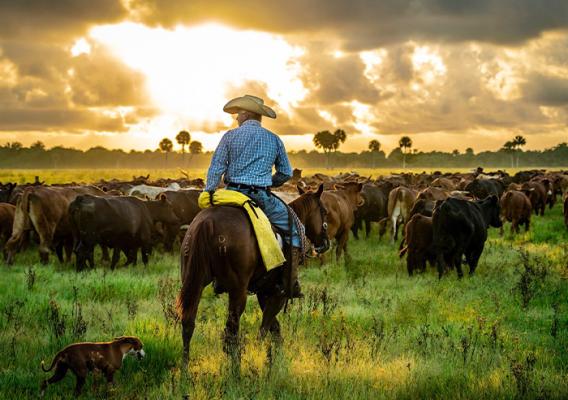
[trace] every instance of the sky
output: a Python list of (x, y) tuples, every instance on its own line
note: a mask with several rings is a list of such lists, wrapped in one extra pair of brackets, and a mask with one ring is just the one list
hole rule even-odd
[(265, 119), (262, 124), (282, 137), (288, 150), (313, 150), (313, 133), (341, 128), (349, 134), (340, 151), (365, 151), (370, 140), (377, 139), (388, 153), (403, 135), (410, 136), (417, 150), (496, 150), (517, 134), (527, 138), (526, 149), (544, 149), (568, 140), (568, 0), (289, 0), (282, 2), (251, 0), (232, 1), (86, 0), (0, 0), (0, 143), (18, 141), (27, 145), (39, 140), (49, 147), (60, 145), (85, 149), (95, 146), (129, 149), (155, 149), (164, 136), (174, 141), (179, 130), (188, 130), (193, 140), (201, 140), (206, 150), (213, 150), (224, 132), (236, 126), (234, 117), (222, 111), (223, 105), (232, 98), (250, 93), (261, 98), (278, 113), (276, 120)]

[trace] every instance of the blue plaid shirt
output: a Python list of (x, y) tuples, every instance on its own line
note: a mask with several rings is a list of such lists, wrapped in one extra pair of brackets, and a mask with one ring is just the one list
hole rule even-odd
[[(240, 127), (228, 131), (222, 138), (212, 158), (208, 172), (205, 191), (212, 191), (216, 189), (223, 174), (225, 183), (237, 183), (255, 186), (279, 186), (292, 177), (292, 169), (283, 143), (279, 137), (261, 126), (259, 121), (253, 120), (247, 120)], [(276, 175), (272, 175), (272, 166), (276, 165)]]

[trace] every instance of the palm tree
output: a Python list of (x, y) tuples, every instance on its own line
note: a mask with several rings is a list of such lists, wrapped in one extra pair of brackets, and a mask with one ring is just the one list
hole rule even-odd
[(372, 154), (372, 167), (375, 168), (376, 160), (376, 154), (380, 152), (381, 146), (380, 142), (377, 140), (371, 140), (369, 143), (368, 148)]
[(185, 146), (190, 144), (191, 137), (188, 131), (184, 130), (182, 130), (177, 134), (176, 138), (175, 138), (178, 144), (181, 145), (182, 149), (182, 160), (185, 161)]
[(329, 168), (329, 156), (331, 151), (333, 150), (336, 139), (334, 135), (328, 130), (324, 130), (316, 133), (313, 138), (313, 142), (316, 148), (321, 148), (326, 156), (326, 168)]
[(333, 146), (334, 153), (335, 152), (336, 152), (340, 145), (346, 141), (346, 137), (347, 135), (345, 131), (341, 129), (337, 129), (334, 133), (333, 135), (335, 139)]
[(518, 169), (519, 165), (519, 154), (522, 150), (521, 149), (522, 146), (526, 145), (526, 140), (523, 136), (517, 135), (512, 142), (516, 150), (516, 166)]
[(200, 154), (202, 153), (203, 149), (202, 143), (198, 141), (192, 141), (189, 147), (189, 152), (192, 154)]
[(505, 152), (505, 153), (509, 153), (511, 156), (511, 168), (514, 168), (514, 155), (515, 149), (514, 151), (515, 145), (513, 141), (507, 141), (503, 146), (501, 150)]
[(401, 148), (403, 155), (403, 168), (406, 168), (406, 150), (411, 148), (412, 146), (412, 140), (407, 136), (403, 136), (399, 141), (399, 147)]
[(167, 167), (168, 153), (172, 151), (173, 147), (173, 144), (171, 140), (167, 138), (163, 138), (160, 142), (159, 145), (159, 149), (163, 152), (165, 153), (165, 163), (167, 169)]

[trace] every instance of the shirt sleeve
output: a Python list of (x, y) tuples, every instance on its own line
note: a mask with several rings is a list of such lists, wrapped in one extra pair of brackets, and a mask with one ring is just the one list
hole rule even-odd
[(213, 191), (216, 189), (220, 182), (222, 175), (226, 172), (228, 163), (228, 152), (227, 133), (222, 138), (213, 155), (209, 169), (207, 175), (207, 179), (206, 184), (205, 191)]
[(287, 155), (283, 142), (277, 137), (277, 144), (278, 148), (275, 162), (276, 172), (272, 178), (272, 186), (279, 187), (287, 181), (292, 177), (292, 168)]

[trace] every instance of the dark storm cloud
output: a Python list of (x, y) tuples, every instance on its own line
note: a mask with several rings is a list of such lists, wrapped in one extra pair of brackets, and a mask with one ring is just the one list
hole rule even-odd
[(476, 41), (504, 44), (518, 44), (535, 37), (546, 31), (568, 28), (568, 2), (564, 0), (409, 0), (290, 0), (283, 2), (252, 0), (231, 1), (227, 0), (196, 0), (185, 2), (168, 2), (156, 0), (131, 1), (131, 10), (145, 22), (151, 24), (170, 26), (180, 23), (193, 23), (208, 20), (219, 20), (239, 27), (280, 33), (327, 32), (346, 41), (346, 47), (352, 49), (374, 48), (388, 44), (414, 40), (430, 40), (451, 42)]
[(127, 14), (120, 0), (1, 0), (0, 5), (0, 37), (27, 37), (39, 41), (58, 38), (63, 39), (67, 38), (71, 35), (81, 35), (90, 25), (115, 22), (124, 18)]
[(564, 106), (568, 105), (568, 79), (534, 74), (529, 76), (527, 82), (523, 88), (523, 95), (530, 101), (540, 105), (556, 107)]

